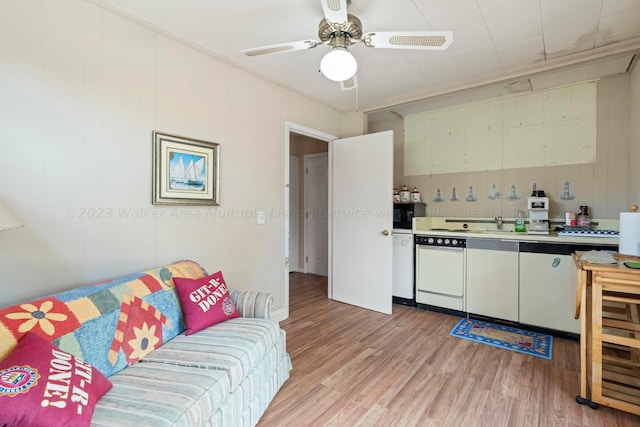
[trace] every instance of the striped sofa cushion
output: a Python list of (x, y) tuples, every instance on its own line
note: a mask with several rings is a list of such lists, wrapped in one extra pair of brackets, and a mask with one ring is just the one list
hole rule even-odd
[(171, 426), (183, 426), (188, 427), (204, 425), (212, 418), (213, 414), (224, 409), (230, 390), (228, 377), (224, 371), (205, 370), (192, 367), (150, 362), (152, 363), (139, 363), (109, 377), (114, 387), (102, 397), (96, 406), (91, 425), (95, 427), (150, 426), (156, 427)]
[[(279, 342), (284, 343), (283, 332), (275, 322), (263, 319), (243, 318), (235, 318), (212, 326), (189, 336), (182, 334), (157, 349), (144, 358), (142, 362), (153, 362), (195, 367), (226, 372), (229, 378), (231, 391), (235, 390), (249, 373), (270, 354), (270, 350)], [(284, 345), (280, 344), (278, 351), (284, 355)]]

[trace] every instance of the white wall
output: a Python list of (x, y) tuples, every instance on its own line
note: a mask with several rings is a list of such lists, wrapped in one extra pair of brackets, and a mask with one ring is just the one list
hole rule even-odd
[(365, 115), (360, 111), (354, 111), (343, 114), (342, 130), (341, 135), (343, 138), (355, 136), (362, 135), (366, 133), (366, 128)]
[[(0, 234), (0, 306), (184, 259), (196, 259), (211, 273), (221, 268), (231, 289), (256, 289), (273, 293), (277, 310), (284, 310), (284, 216), (285, 120), (339, 136), (342, 124), (342, 114), (258, 78), (83, 0), (3, 1), (0, 23), (0, 201), (25, 223), (25, 228)], [(221, 143), (220, 207), (157, 207), (152, 205), (152, 130)], [(256, 210), (266, 211), (266, 225), (257, 225)]]

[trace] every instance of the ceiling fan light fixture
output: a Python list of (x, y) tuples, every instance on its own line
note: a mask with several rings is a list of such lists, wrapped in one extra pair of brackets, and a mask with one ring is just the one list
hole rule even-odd
[(340, 47), (333, 47), (322, 59), (320, 65), (320, 69), (323, 75), (329, 79), (334, 81), (341, 82), (351, 78), (357, 73), (357, 64), (356, 60), (350, 52), (346, 48)]

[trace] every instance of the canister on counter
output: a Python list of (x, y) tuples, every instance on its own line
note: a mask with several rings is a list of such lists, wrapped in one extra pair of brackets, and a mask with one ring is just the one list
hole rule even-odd
[(398, 203), (401, 201), (400, 194), (396, 188), (394, 188), (393, 191), (393, 201), (394, 203)]
[(577, 220), (576, 213), (571, 211), (566, 211), (565, 214), (565, 225), (574, 226), (577, 224)]
[(420, 193), (415, 186), (413, 190), (411, 193), (411, 202), (414, 203), (420, 203), (421, 201), (421, 197)]
[(402, 189), (400, 193), (400, 201), (403, 203), (410, 203), (411, 201), (411, 194), (406, 185), (403, 185)]

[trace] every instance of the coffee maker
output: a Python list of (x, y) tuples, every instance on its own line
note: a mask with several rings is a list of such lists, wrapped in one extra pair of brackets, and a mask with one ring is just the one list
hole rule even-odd
[(549, 234), (549, 223), (548, 219), (549, 203), (549, 198), (545, 196), (545, 192), (542, 190), (537, 190), (534, 183), (532, 194), (527, 200), (529, 215), (529, 225), (527, 231), (528, 234)]

